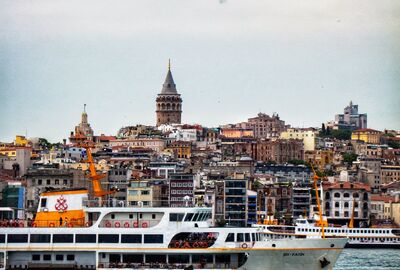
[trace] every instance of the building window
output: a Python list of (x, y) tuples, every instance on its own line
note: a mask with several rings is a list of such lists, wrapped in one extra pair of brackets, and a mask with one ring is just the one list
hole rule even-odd
[(336, 192), (335, 194), (334, 192), (334, 197), (336, 198), (340, 198), (340, 193)]
[(340, 216), (339, 211), (335, 211), (335, 217), (339, 217)]
[(51, 180), (49, 179), (47, 179), (46, 182), (47, 185), (51, 185)]

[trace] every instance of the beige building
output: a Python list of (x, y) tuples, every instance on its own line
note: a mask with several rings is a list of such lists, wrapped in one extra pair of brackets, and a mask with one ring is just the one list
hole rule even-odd
[(371, 196), (371, 219), (388, 219), (390, 215), (389, 213), (388, 215), (389, 209), (385, 208), (385, 204), (387, 204), (395, 200), (394, 199), (394, 198), (390, 196), (384, 196), (376, 194), (372, 195)]
[(305, 156), (304, 160), (313, 164), (317, 166), (319, 170), (323, 170), (333, 164), (334, 159), (334, 155), (332, 150), (316, 150), (312, 151), (305, 151)]
[(138, 148), (146, 148), (151, 149), (156, 152), (159, 153), (164, 150), (165, 146), (165, 142), (163, 139), (159, 138), (136, 138), (132, 139), (122, 139), (110, 140), (110, 147), (121, 146), (125, 147)]
[(400, 225), (400, 203), (398, 200), (397, 202), (391, 203), (391, 207), (392, 211), (390, 212), (392, 212), (391, 219), (398, 225)]
[(155, 206), (153, 203), (153, 191), (152, 187), (148, 185), (148, 181), (131, 181), (129, 186), (127, 189), (127, 206), (151, 207)]
[(238, 124), (240, 127), (253, 130), (255, 138), (275, 138), (279, 137), (280, 133), (285, 130), (289, 126), (285, 125), (285, 121), (281, 120), (278, 114), (274, 114), (270, 116), (264, 113), (259, 113), (256, 117), (250, 118), (245, 122)]
[(387, 184), (396, 181), (400, 181), (400, 166), (392, 165), (381, 165), (381, 184)]
[(310, 151), (315, 150), (316, 140), (316, 139), (318, 132), (317, 130), (310, 128), (304, 128), (306, 129), (300, 128), (289, 128), (285, 131), (284, 131), (280, 134), (280, 138), (283, 139), (298, 139), (303, 140), (304, 147), (304, 151)]

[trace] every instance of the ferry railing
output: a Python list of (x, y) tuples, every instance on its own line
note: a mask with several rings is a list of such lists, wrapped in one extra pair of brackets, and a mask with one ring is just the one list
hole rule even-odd
[(230, 269), (234, 267), (228, 263), (214, 263), (216, 264), (210, 263), (168, 263), (164, 262), (146, 263), (140, 263), (118, 262), (113, 263), (99, 263), (97, 268), (108, 268), (121, 269), (125, 268), (142, 269)]
[[(83, 200), (83, 206), (92, 208), (101, 207), (123, 208), (126, 207), (144, 207), (142, 208), (151, 207), (168, 207), (170, 201), (166, 200), (161, 200), (163, 201), (157, 200), (152, 200), (150, 204), (146, 205), (127, 205), (127, 202), (123, 200), (101, 200), (103, 201), (97, 200)], [(189, 205), (189, 207), (193, 207), (193, 205)]]
[(11, 228), (36, 227), (49, 227), (47, 228), (56, 227), (87, 227), (92, 225), (92, 223), (90, 222), (85, 222), (85, 218), (80, 218), (82, 219), (60, 220), (36, 220), (38, 221), (32, 220), (0, 220), (0, 227), (6, 228), (7, 227)]

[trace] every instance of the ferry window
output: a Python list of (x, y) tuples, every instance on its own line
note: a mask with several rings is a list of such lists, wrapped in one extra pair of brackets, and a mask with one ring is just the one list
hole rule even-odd
[(225, 241), (226, 242), (234, 242), (234, 233), (229, 233)]
[(122, 234), (121, 237), (121, 243), (142, 243), (142, 235), (138, 234), (127, 234), (129, 235)]
[(252, 240), (253, 242), (256, 241), (256, 234), (254, 233), (250, 234), (252, 235)]
[(47, 202), (47, 198), (41, 198), (41, 207), (46, 207)]
[(117, 234), (99, 234), (98, 241), (98, 243), (118, 243), (119, 241), (119, 235)]
[(243, 242), (244, 240), (244, 238), (243, 233), (238, 233), (237, 236), (237, 242)]
[(216, 254), (215, 257), (216, 263), (223, 264), (230, 264), (230, 260), (231, 258), (230, 254)]
[(28, 242), (28, 235), (26, 234), (9, 234), (8, 237), (8, 243), (24, 243)]
[(5, 235), (4, 234), (0, 234), (0, 243), (5, 243)]
[(67, 260), (70, 261), (76, 260), (75, 259), (75, 255), (73, 254), (68, 254), (67, 256)]
[(169, 263), (181, 264), (184, 263), (189, 263), (189, 255), (169, 255), (168, 262), (169, 260)]
[(32, 257), (32, 261), (40, 261), (40, 255), (38, 254), (33, 254)]
[(146, 263), (151, 263), (149, 264), (154, 263), (158, 264), (161, 263), (166, 263), (166, 255), (156, 254), (146, 254)]
[(64, 256), (61, 254), (56, 254), (55, 258), (57, 262), (58, 261), (63, 261), (64, 260)]
[(191, 221), (194, 214), (192, 213), (187, 213), (185, 219), (185, 221)]
[(198, 221), (199, 213), (196, 213), (194, 216), (193, 221)]
[(147, 235), (144, 235), (144, 243), (163, 243), (163, 235), (161, 234), (151, 234)]
[(76, 237), (75, 242), (78, 243), (96, 243), (96, 235), (94, 234), (76, 234)]
[(142, 219), (142, 213), (140, 213), (139, 216), (140, 219)]
[(250, 242), (251, 241), (250, 237), (250, 233), (245, 233), (245, 240), (246, 242)]
[(133, 214), (129, 214), (129, 219), (133, 219)]
[(115, 214), (111, 214), (111, 219), (115, 219)]
[(192, 263), (213, 263), (213, 255), (211, 254), (193, 254), (192, 257)]
[(141, 254), (123, 254), (122, 256), (124, 264), (125, 263), (142, 263), (143, 261), (143, 255)]
[(50, 261), (51, 259), (51, 254), (44, 254), (43, 256), (43, 260), (46, 261)]
[(33, 243), (50, 243), (50, 234), (31, 234), (30, 237), (30, 242)]
[(71, 234), (54, 234), (53, 237), (53, 243), (72, 243), (73, 241), (73, 235)]
[(152, 214), (152, 219), (155, 219), (156, 218), (156, 214)]
[(182, 214), (180, 213), (170, 213), (169, 218), (170, 216), (170, 221), (182, 221), (184, 216), (183, 212)]

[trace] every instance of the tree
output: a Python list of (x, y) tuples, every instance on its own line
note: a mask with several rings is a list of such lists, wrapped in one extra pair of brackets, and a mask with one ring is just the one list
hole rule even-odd
[(349, 130), (333, 130), (329, 133), (331, 133), (331, 137), (332, 137), (339, 140), (350, 140), (351, 138), (351, 131)]
[(326, 134), (324, 135), (330, 136), (331, 134), (331, 130), (329, 126), (328, 126), (326, 130)]
[(400, 147), (400, 142), (395, 141), (391, 140), (388, 141), (388, 146), (395, 149), (399, 149)]
[(299, 160), (295, 159), (293, 160), (289, 160), (288, 163), (294, 165), (305, 165), (305, 161), (303, 160)]
[(353, 162), (357, 160), (358, 155), (353, 152), (349, 153), (343, 153), (342, 155), (344, 163), (345, 162), (349, 164), (350, 165), (352, 165)]
[(326, 124), (322, 123), (322, 128), (321, 129), (322, 135), (326, 135), (326, 130), (325, 125)]
[(38, 143), (41, 149), (46, 150), (50, 149), (51, 148), (51, 144), (47, 139), (43, 138), (39, 138), (39, 142)]

